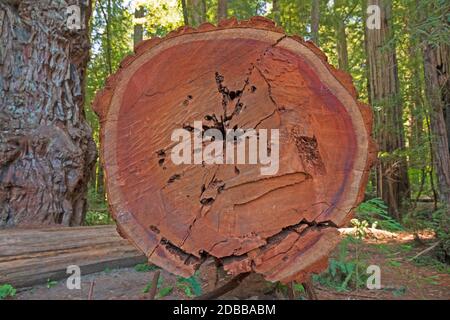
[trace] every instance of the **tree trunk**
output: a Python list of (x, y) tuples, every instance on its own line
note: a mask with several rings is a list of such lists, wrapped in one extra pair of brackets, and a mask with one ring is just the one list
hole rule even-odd
[(272, 8), (273, 18), (277, 25), (280, 25), (280, 11), (279, 4), (278, 0), (272, 0)]
[(337, 44), (338, 60), (339, 67), (340, 69), (348, 72), (349, 70), (348, 53), (347, 40), (346, 29), (344, 20), (340, 17), (338, 16), (337, 22), (336, 33)]
[(379, 110), (375, 114), (375, 134), (382, 156), (377, 167), (377, 193), (388, 204), (390, 214), (399, 219), (402, 201), (409, 199), (409, 187), (406, 158), (400, 154), (404, 149), (403, 110), (399, 89), (398, 69), (394, 44), (392, 44), (393, 34), (391, 27), (391, 18), (392, 2), (387, 0), (369, 0), (367, 5), (379, 5), (381, 12), (381, 29), (366, 29), (366, 45), (369, 68), (369, 94), (372, 105)]
[(218, 22), (223, 19), (226, 19), (228, 15), (227, 13), (228, 7), (228, 0), (218, 0), (218, 10), (217, 14), (218, 18), (217, 17)]
[(96, 193), (99, 198), (104, 199), (105, 199), (104, 179), (104, 173), (103, 168), (101, 164), (101, 162), (99, 162), (97, 167), (96, 184), (95, 189), (96, 187)]
[[(221, 260), (226, 270), (234, 275), (254, 271), (271, 281), (301, 281), (308, 273), (320, 271), (327, 266), (327, 257), (340, 238), (336, 229), (351, 220), (353, 210), (363, 198), (369, 171), (375, 152), (371, 137), (371, 108), (358, 102), (350, 76), (329, 66), (323, 53), (313, 44), (296, 37), (289, 37), (269, 20), (256, 16), (249, 21), (228, 20), (218, 28), (206, 23), (197, 29), (189, 28), (180, 29), (166, 38), (148, 40), (138, 47), (136, 53), (123, 61), (121, 70), (109, 80), (104, 90), (97, 95), (94, 106), (101, 120), (101, 141), (109, 203), (121, 233), (145, 253), (151, 262), (184, 277), (191, 276), (208, 255)], [(249, 148), (242, 133), (232, 137), (232, 129), (258, 131), (248, 139), (256, 149)], [(277, 170), (266, 172), (268, 161), (263, 165), (255, 153), (258, 148), (260, 160), (270, 153)], [(189, 159), (180, 165), (176, 159), (181, 147)], [(268, 143), (263, 129), (269, 130), (272, 138), (279, 133), (279, 139)], [(188, 139), (182, 144), (173, 136), (181, 131)], [(243, 145), (244, 149), (237, 164), (234, 155)], [(213, 158), (205, 151), (215, 146)], [(207, 140), (214, 133), (214, 143)]]
[(181, 0), (182, 9), (184, 25), (189, 25), (188, 11), (187, 7), (186, 0)]
[(447, 133), (447, 129), (444, 117), (444, 110), (449, 101), (445, 101), (449, 97), (444, 95), (444, 87), (448, 87), (449, 75), (444, 74), (446, 68), (444, 63), (448, 63), (449, 57), (440, 55), (443, 52), (449, 53), (445, 48), (436, 48), (425, 42), (423, 53), (424, 57), (424, 66), (426, 90), (427, 99), (430, 105), (430, 124), (432, 137), (433, 141), (434, 163), (438, 180), (439, 192), (440, 201), (450, 206), (450, 166), (449, 143)]
[[(89, 56), (88, 23), (91, 10), (90, 5), (81, 7), (80, 16), (75, 13), (67, 18), (67, 5), (56, 1), (40, 1), (22, 0), (13, 5), (0, 1), (0, 26), (2, 49), (0, 55), (0, 226), (61, 224), (70, 226), (82, 224), (85, 215), (87, 183), (91, 176), (96, 157), (96, 148), (83, 111), (85, 69)], [(66, 1), (70, 5), (79, 5), (79, 1)], [(82, 24), (76, 24), (79, 17)]]
[(191, 26), (197, 26), (204, 22), (206, 18), (205, 15), (206, 8), (205, 7), (205, 2), (201, 0), (187, 0), (188, 21)]
[(141, 19), (145, 17), (145, 11), (143, 6), (140, 6), (135, 9), (135, 11), (134, 15), (136, 20), (137, 20), (134, 25), (133, 42), (135, 48), (142, 40), (143, 42), (144, 31), (143, 24), (137, 19)]
[(312, 0), (311, 5), (311, 40), (318, 45), (319, 45), (319, 32), (320, 12), (320, 0)]

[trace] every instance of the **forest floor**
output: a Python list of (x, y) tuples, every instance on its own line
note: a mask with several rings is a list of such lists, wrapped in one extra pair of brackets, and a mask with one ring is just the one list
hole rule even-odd
[[(419, 244), (410, 233), (395, 234), (392, 236), (388, 233), (370, 237), (362, 241), (352, 242), (346, 247), (338, 247), (332, 258), (338, 270), (333, 272), (329, 270), (323, 274), (315, 277), (314, 284), (318, 298), (322, 300), (335, 299), (441, 299), (450, 300), (450, 268), (431, 257), (430, 252), (422, 252), (436, 242), (429, 233), (421, 234), (421, 240)], [(47, 284), (19, 290), (13, 299), (88, 299), (90, 287), (94, 282), (92, 299), (149, 299), (148, 291), (156, 268), (153, 266), (139, 265), (134, 268), (113, 269), (89, 275), (83, 276), (81, 290), (68, 290), (65, 281), (51, 281)], [(212, 266), (200, 269), (195, 281), (187, 282), (162, 270), (158, 287), (159, 299), (189, 299), (196, 290), (191, 285), (197, 281), (197, 289), (206, 292), (213, 288), (216, 278), (216, 269)], [(287, 299), (287, 287), (270, 283), (255, 275), (246, 278), (239, 287), (221, 298), (227, 299)], [(349, 285), (343, 287), (342, 283), (346, 277), (345, 272), (339, 279), (339, 268), (355, 262), (364, 267), (360, 273), (364, 273), (367, 265), (379, 265), (381, 270), (381, 290), (370, 290), (366, 288), (364, 275), (358, 289)], [(297, 286), (296, 299), (307, 299), (301, 286)], [(411, 259), (421, 252), (419, 257)], [(355, 278), (349, 275), (349, 279)], [(227, 280), (223, 279), (220, 284)]]

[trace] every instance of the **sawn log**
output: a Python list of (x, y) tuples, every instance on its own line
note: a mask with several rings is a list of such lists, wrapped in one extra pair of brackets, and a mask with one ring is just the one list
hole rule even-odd
[[(370, 167), (375, 157), (375, 148), (371, 135), (371, 108), (357, 100), (357, 93), (348, 74), (332, 67), (323, 53), (312, 43), (295, 36), (288, 36), (269, 20), (255, 16), (248, 21), (224, 20), (217, 27), (206, 22), (197, 28), (183, 27), (161, 39), (155, 38), (142, 42), (122, 63), (118, 72), (109, 78), (104, 89), (97, 95), (94, 107), (101, 120), (101, 157), (105, 168), (108, 200), (119, 231), (147, 256), (149, 261), (173, 273), (186, 277), (191, 276), (207, 256), (212, 256), (220, 260), (226, 270), (233, 275), (249, 272), (261, 273), (268, 281), (301, 281), (309, 274), (326, 268), (328, 256), (339, 240), (337, 228), (346, 224), (363, 197)], [(269, 170), (260, 153), (257, 163), (251, 163), (251, 147), (245, 149), (245, 163), (228, 162), (226, 148), (228, 132), (232, 130), (256, 130), (259, 149), (274, 159), (272, 172), (264, 172), (263, 168)], [(213, 141), (223, 146), (223, 158), (217, 157), (216, 149), (209, 155), (219, 161), (215, 163), (204, 154)], [(183, 139), (184, 153), (176, 130), (185, 130), (193, 141)], [(266, 144), (261, 129), (270, 131), (270, 137), (279, 137)], [(223, 139), (206, 137), (209, 129), (222, 134)], [(246, 141), (238, 136), (230, 150), (237, 153), (238, 144)], [(174, 160), (174, 155), (186, 157), (181, 165)], [(202, 139), (196, 148), (195, 137)]]

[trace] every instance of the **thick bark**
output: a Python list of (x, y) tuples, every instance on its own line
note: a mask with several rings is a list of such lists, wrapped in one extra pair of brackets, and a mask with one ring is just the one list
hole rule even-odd
[(387, 0), (369, 0), (367, 5), (379, 5), (381, 12), (381, 29), (366, 29), (366, 45), (369, 69), (369, 93), (371, 104), (378, 110), (375, 114), (375, 134), (382, 156), (377, 167), (377, 191), (379, 196), (388, 204), (390, 213), (396, 218), (400, 218), (400, 211), (402, 202), (409, 198), (409, 186), (406, 160), (403, 156), (396, 154), (404, 149), (403, 110), (399, 89), (398, 69), (395, 46), (392, 42), (393, 36), (391, 21), (392, 2)]
[[(438, 179), (439, 195), (440, 201), (450, 206), (450, 162), (448, 133), (444, 116), (445, 106), (449, 104), (448, 95), (446, 95), (445, 88), (448, 88), (449, 74), (445, 74), (448, 69), (448, 64), (449, 58), (448, 53), (448, 49), (444, 47), (440, 48), (433, 47), (429, 44), (425, 43), (423, 52), (424, 58), (424, 62), (425, 82), (427, 99), (430, 105), (430, 124), (433, 143), (433, 157), (436, 174)], [(447, 68), (445, 65), (447, 62)]]
[[(101, 141), (109, 204), (121, 232), (148, 256), (150, 261), (178, 275), (190, 276), (208, 255), (221, 260), (226, 270), (233, 274), (255, 271), (271, 281), (301, 281), (305, 275), (325, 269), (328, 255), (339, 239), (336, 228), (348, 222), (354, 209), (363, 198), (370, 166), (375, 155), (371, 137), (371, 113), (369, 107), (358, 102), (350, 76), (329, 66), (324, 55), (313, 43), (287, 36), (269, 20), (256, 16), (249, 21), (223, 20), (217, 28), (207, 22), (196, 29), (184, 27), (162, 39), (154, 39), (143, 42), (134, 55), (125, 59), (119, 72), (109, 79), (105, 88), (97, 96), (94, 107), (101, 119)], [(210, 164), (201, 161), (196, 164), (176, 164), (172, 156), (178, 144), (172, 141), (173, 130), (185, 128), (184, 134), (199, 133), (211, 128), (221, 133), (229, 129), (278, 129), (280, 133), (278, 171), (268, 175), (261, 175), (261, 164)], [(202, 152), (195, 146), (185, 151), (189, 158), (202, 156), (209, 145), (206, 141)], [(217, 138), (219, 148), (229, 156), (222, 139)], [(260, 150), (268, 151), (264, 140), (259, 140)], [(250, 157), (249, 147), (245, 147), (245, 159)], [(237, 147), (232, 139), (233, 154)], [(196, 128), (195, 120), (203, 123)], [(269, 152), (276, 152), (273, 144)]]
[(218, 5), (217, 18), (218, 22), (223, 19), (226, 19), (228, 15), (227, 13), (228, 7), (228, 0), (218, 0)]
[(22, 0), (16, 7), (0, 2), (0, 35), (2, 47), (0, 53), (0, 226), (50, 224), (79, 225), (83, 222), (86, 209), (86, 199), (87, 183), (92, 174), (92, 170), (96, 157), (96, 149), (83, 110), (85, 70), (89, 55), (88, 23), (91, 10), (90, 5), (81, 7), (81, 29), (68, 28), (67, 5), (79, 5), (80, 1), (68, 1), (64, 5), (59, 1), (40, 1)]
[(319, 33), (320, 13), (320, 0), (312, 0), (311, 3), (311, 40), (317, 44), (318, 46), (319, 44)]
[(437, 64), (436, 68), (437, 68), (438, 79), (441, 90), (441, 96), (444, 107), (444, 116), (446, 120), (447, 135), (449, 143), (449, 153), (450, 151), (450, 46), (442, 43), (437, 50), (436, 60)]

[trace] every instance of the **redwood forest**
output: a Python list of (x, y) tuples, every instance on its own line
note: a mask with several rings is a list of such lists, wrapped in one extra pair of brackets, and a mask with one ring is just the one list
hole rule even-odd
[(439, 0), (0, 0), (0, 300), (330, 300), (450, 300), (450, 2)]

